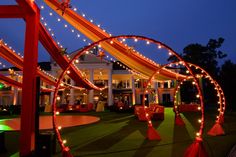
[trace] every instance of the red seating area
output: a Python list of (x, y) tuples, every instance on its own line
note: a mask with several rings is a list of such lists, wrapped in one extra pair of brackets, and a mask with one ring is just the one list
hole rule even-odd
[(148, 113), (151, 118), (151, 119), (156, 120), (164, 120), (164, 107), (157, 104), (150, 104), (150, 107), (146, 107), (144, 111), (144, 107), (141, 105), (136, 105), (135, 108), (134, 113), (138, 118), (140, 121), (144, 121), (148, 120), (146, 118), (145, 112), (144, 112), (145, 110), (147, 114)]
[(181, 112), (194, 112), (198, 111), (198, 109), (199, 105), (197, 104), (182, 104), (178, 106), (178, 111)]
[(57, 107), (57, 111), (62, 112), (78, 111), (79, 112), (88, 112), (93, 110), (93, 104), (91, 103), (87, 104), (75, 105), (67, 105), (69, 104), (59, 105), (61, 106)]

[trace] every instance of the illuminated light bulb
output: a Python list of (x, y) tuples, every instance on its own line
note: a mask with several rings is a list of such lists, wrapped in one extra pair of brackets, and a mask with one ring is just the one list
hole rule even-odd
[(197, 131), (196, 136), (200, 136), (200, 133), (198, 132)]
[(158, 47), (160, 50), (162, 48), (160, 44)]
[(101, 45), (99, 43), (98, 47), (101, 48)]
[(109, 36), (111, 37), (112, 35), (110, 32)]
[[(56, 115), (59, 115), (61, 113), (58, 111), (57, 110)], [(60, 98), (60, 97), (59, 96), (59, 98)]]
[(147, 113), (146, 116), (147, 117), (150, 115)]
[(51, 28), (47, 29), (50, 31), (51, 31)]
[(167, 53), (171, 56), (172, 54), (172, 52)]
[(66, 28), (69, 26), (66, 24), (63, 26)]
[(93, 23), (93, 20), (91, 18), (90, 22)]
[(89, 51), (86, 51), (86, 54), (89, 54)]
[(44, 26), (47, 26), (47, 23), (45, 21)]
[(106, 32), (105, 28), (104, 30), (103, 28), (103, 32)]
[(77, 8), (72, 9), (75, 11), (77, 11)]
[(61, 82), (60, 86), (64, 86), (63, 82), (62, 84)]
[(148, 121), (149, 124), (151, 124), (151, 121)]
[(74, 33), (74, 30), (72, 28), (71, 32)]
[(56, 20), (59, 22), (62, 20), (59, 18)]
[(133, 40), (136, 42), (138, 42), (138, 39), (136, 38)]
[(125, 42), (127, 40), (123, 38), (122, 41)]
[(218, 108), (218, 111), (220, 111), (220, 108)]
[(70, 74), (70, 71), (68, 69), (66, 73), (69, 74)]
[(79, 63), (79, 60), (77, 59), (76, 58), (75, 63)]
[(201, 96), (198, 94), (195, 96), (198, 98)]
[(189, 73), (188, 69), (186, 72), (187, 73)]
[(85, 17), (85, 14), (82, 14), (83, 17)]
[(192, 82), (193, 85), (197, 84), (195, 83), (197, 82)]
[(58, 130), (61, 130), (63, 128), (60, 126), (58, 126)]
[(54, 33), (50, 34), (53, 36), (54, 36)]
[(110, 41), (110, 44), (113, 44), (113, 41)]
[(67, 143), (67, 141), (65, 140), (63, 140), (63, 144)]
[(149, 45), (151, 43), (148, 41), (145, 43)]
[(200, 123), (203, 121), (200, 119), (197, 121)]
[(101, 27), (101, 25), (99, 24), (96, 26)]
[(55, 99), (60, 100), (60, 97), (59, 96)]
[(39, 8), (44, 9), (44, 6), (43, 5)]
[(48, 14), (51, 16), (54, 14), (51, 12)]
[(80, 37), (80, 34), (77, 34), (77, 37)]

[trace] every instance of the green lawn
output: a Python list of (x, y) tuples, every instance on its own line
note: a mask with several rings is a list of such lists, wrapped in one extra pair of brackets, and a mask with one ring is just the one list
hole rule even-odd
[[(145, 138), (146, 134), (146, 123), (138, 121), (132, 114), (126, 113), (105, 112), (101, 113), (97, 113), (93, 112), (89, 113), (82, 113), (85, 114), (98, 116), (102, 119), (97, 123), (88, 125), (69, 128), (65, 128), (61, 131), (63, 136), (67, 141), (67, 145), (71, 148), (71, 152), (74, 156), (103, 157), (121, 157), (119, 156), (128, 157), (181, 157), (185, 149), (192, 143), (195, 136), (196, 129), (200, 128), (197, 121), (201, 116), (197, 113), (184, 113), (182, 116), (187, 126), (174, 126), (174, 115), (171, 108), (165, 108), (165, 121), (153, 121), (153, 124), (162, 137), (162, 141), (150, 141)], [(210, 157), (225, 157), (233, 145), (236, 144), (236, 114), (226, 114), (224, 127), (226, 134), (225, 136), (213, 137), (204, 134), (204, 145), (208, 152)], [(17, 150), (19, 134), (16, 132), (6, 133), (7, 145), (9, 151), (8, 156)], [(206, 112), (206, 131), (208, 131), (214, 123), (215, 114), (212, 112)], [(59, 153), (54, 156), (60, 156), (60, 153)]]

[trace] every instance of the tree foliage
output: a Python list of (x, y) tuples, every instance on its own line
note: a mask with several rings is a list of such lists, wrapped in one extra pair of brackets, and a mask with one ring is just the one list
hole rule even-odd
[(220, 70), (219, 80), (225, 94), (226, 98), (227, 108), (231, 110), (236, 110), (236, 103), (235, 94), (236, 84), (235, 77), (236, 79), (236, 64), (232, 63), (232, 61), (228, 60), (222, 65), (222, 66)]
[[(218, 61), (223, 58), (227, 56), (225, 53), (219, 50), (225, 40), (222, 38), (217, 38), (219, 39), (210, 39), (206, 45), (202, 45), (197, 43), (187, 45), (183, 50), (183, 54), (180, 54), (185, 61), (192, 63), (199, 66), (208, 72), (214, 79), (218, 79), (219, 78), (219, 74), (220, 68), (218, 65)], [(217, 100), (214, 88), (210, 82), (203, 78), (202, 83), (203, 91), (205, 103), (209, 105), (212, 104), (217, 104)], [(182, 98), (188, 100), (191, 96), (185, 92), (184, 93), (186, 94), (182, 94)], [(172, 61), (177, 61), (177, 58), (172, 56), (167, 60)], [(184, 88), (182, 91), (188, 90), (187, 86), (182, 88)], [(196, 71), (193, 69), (192, 69), (192, 70)]]
[[(224, 52), (220, 51), (219, 49), (222, 45), (224, 41), (224, 39), (223, 38), (220, 38), (216, 39), (210, 39), (206, 45), (202, 45), (197, 43), (188, 45), (183, 49), (183, 53), (181, 54), (180, 54), (183, 58), (184, 60), (189, 62), (200, 66), (207, 71), (214, 77), (216, 78), (218, 76), (219, 70), (218, 64), (218, 60), (223, 58), (227, 56)], [(176, 61), (176, 58), (172, 56), (172, 57), (169, 58), (168, 61)]]

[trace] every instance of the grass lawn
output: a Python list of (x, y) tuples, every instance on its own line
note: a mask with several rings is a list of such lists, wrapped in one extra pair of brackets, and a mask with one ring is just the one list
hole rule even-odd
[[(134, 157), (179, 157), (183, 156), (184, 150), (193, 142), (196, 132), (199, 127), (199, 123), (196, 123), (201, 116), (197, 113), (184, 113), (182, 116), (185, 122), (186, 126), (178, 126), (174, 125), (174, 114), (171, 108), (165, 108), (165, 121), (153, 121), (154, 126), (162, 137), (162, 141), (150, 141), (145, 138), (146, 134), (146, 123), (138, 121), (132, 114), (128, 113), (103, 112), (101, 113), (92, 112), (88, 113), (75, 113), (78, 114), (82, 114), (98, 116), (102, 119), (98, 123), (82, 126), (61, 129), (62, 137), (67, 140), (67, 145), (71, 148), (71, 152), (74, 156), (89, 157)], [(204, 145), (210, 157), (225, 157), (235, 143), (236, 145), (236, 113), (227, 113), (225, 119), (225, 123), (223, 126), (227, 135), (214, 137), (204, 134)], [(19, 136), (19, 132), (6, 132), (6, 145), (9, 153), (4, 154), (0, 154), (1, 157), (9, 156), (17, 151), (19, 145), (18, 140)], [(211, 128), (214, 123), (215, 113), (211, 112), (206, 112), (206, 132)], [(55, 156), (60, 156), (59, 151)]]

